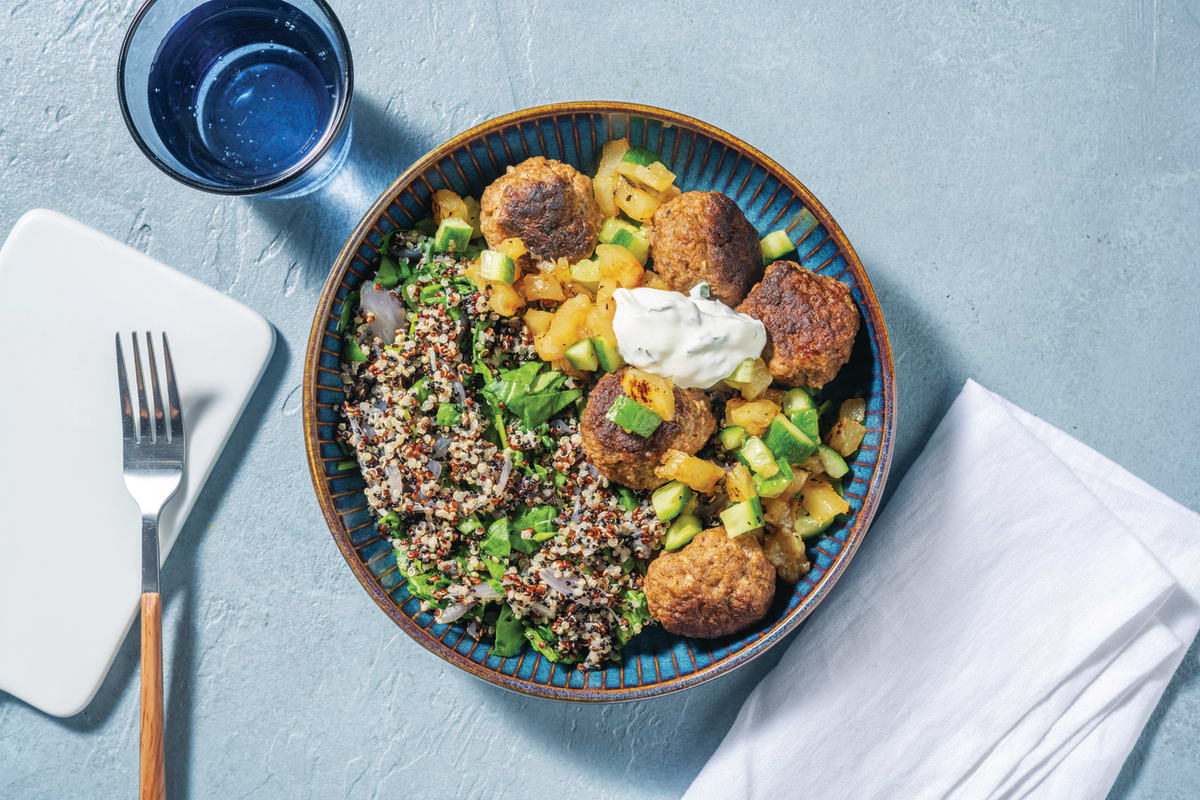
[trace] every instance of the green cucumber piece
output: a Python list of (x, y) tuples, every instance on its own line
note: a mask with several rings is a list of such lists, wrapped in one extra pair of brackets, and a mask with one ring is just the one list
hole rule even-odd
[(606, 414), (606, 418), (629, 433), (645, 437), (650, 437), (662, 422), (661, 417), (650, 408), (625, 395), (620, 395)]
[(793, 525), (796, 532), (802, 539), (806, 540), (820, 536), (829, 528), (837, 516), (831, 518), (822, 522), (818, 522), (811, 516), (806, 515), (795, 519)]
[(769, 478), (765, 478), (759, 474), (755, 474), (753, 477), (758, 495), (764, 498), (773, 498), (779, 496), (794, 479), (794, 474), (786, 461), (780, 460), (777, 464), (779, 471)]
[(566, 349), (565, 356), (568, 362), (576, 369), (583, 371), (595, 371), (599, 365), (597, 355), (591, 340), (583, 339)]
[(760, 437), (752, 435), (746, 438), (745, 442), (738, 452), (740, 458), (756, 473), (769, 477), (777, 473), (778, 469), (774, 455)]
[(663, 485), (652, 492), (651, 503), (656, 514), (661, 521), (667, 522), (680, 515), (682, 511), (692, 496), (692, 489), (678, 480)]
[(604, 222), (599, 235), (600, 242), (624, 247), (637, 257), (640, 263), (644, 266), (647, 260), (649, 251), (649, 240), (641, 229), (626, 221), (618, 218), (609, 218)]
[(763, 437), (764, 443), (777, 458), (793, 463), (802, 463), (815, 453), (817, 449), (816, 442), (782, 414), (774, 416)]
[(643, 165), (647, 166), (659, 160), (659, 156), (655, 153), (643, 147), (634, 145), (629, 148), (622, 157), (623, 162)]
[(764, 264), (778, 259), (795, 249), (795, 245), (791, 240), (787, 231), (782, 229), (771, 232), (765, 237), (760, 242)]
[(571, 265), (569, 269), (572, 280), (595, 292), (603, 276), (597, 261), (585, 259)]
[(591, 341), (599, 364), (606, 372), (615, 372), (625, 365), (625, 361), (620, 354), (616, 345), (601, 337), (593, 337)]
[(719, 515), (729, 537), (733, 537), (762, 529), (765, 523), (759, 498), (754, 497), (747, 500), (732, 504), (723, 511)]
[(817, 453), (823, 465), (825, 473), (830, 477), (834, 479), (840, 479), (850, 470), (842, 456), (831, 448), (823, 444), (818, 446)]
[(747, 432), (743, 426), (735, 425), (722, 429), (717, 435), (720, 442), (724, 450), (728, 451), (740, 448), (746, 440)]
[(789, 419), (814, 442), (820, 442), (819, 421), (819, 414), (815, 408), (799, 410), (793, 414), (787, 415)]
[(754, 377), (755, 363), (756, 359), (752, 358), (747, 358), (742, 361), (731, 373), (726, 379), (729, 383), (740, 384), (748, 383)]
[(457, 218), (447, 218), (440, 223), (434, 235), (433, 248), (440, 252), (456, 252), (461, 253), (468, 247), (472, 234), (472, 228), (470, 224)]
[(783, 412), (790, 417), (797, 412), (806, 409), (816, 409), (816, 406), (810, 394), (804, 388), (793, 388), (786, 392), (782, 408)]
[(681, 515), (669, 526), (662, 539), (663, 548), (668, 551), (678, 550), (686, 545), (701, 531), (702, 527), (698, 518), (692, 515)]
[(493, 250), (485, 250), (480, 255), (480, 275), (484, 280), (511, 284), (515, 275), (515, 262), (508, 256)]

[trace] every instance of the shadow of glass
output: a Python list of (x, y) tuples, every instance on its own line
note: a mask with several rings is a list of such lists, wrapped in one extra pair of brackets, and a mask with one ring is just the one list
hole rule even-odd
[(288, 233), (284, 244), (290, 258), (300, 262), (307, 278), (322, 282), (350, 232), (373, 202), (407, 166), (434, 146), (435, 141), (405, 129), (397, 116), (390, 114), (367, 96), (358, 94), (353, 102), (353, 127), (351, 148), (344, 165), (322, 188), (300, 198), (286, 199), (251, 198), (247, 201), (252, 209), (266, 221), (271, 229)]

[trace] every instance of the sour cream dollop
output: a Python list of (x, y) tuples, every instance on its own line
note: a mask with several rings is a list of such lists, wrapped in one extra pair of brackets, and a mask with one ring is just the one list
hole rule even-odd
[(688, 296), (678, 292), (648, 288), (617, 289), (614, 293), (616, 308), (613, 324), (620, 354), (628, 364), (661, 376), (672, 378), (679, 386), (687, 388), (708, 388), (725, 378), (745, 359), (759, 357), (767, 341), (765, 326), (760, 321), (735, 311), (719, 301), (705, 297), (707, 284), (699, 284)]

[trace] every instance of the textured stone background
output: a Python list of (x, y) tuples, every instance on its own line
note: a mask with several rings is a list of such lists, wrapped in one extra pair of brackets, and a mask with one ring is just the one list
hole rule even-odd
[[(326, 532), (312, 497), (301, 444), (300, 362), (312, 308), (334, 254), (367, 203), (412, 160), (443, 139), (493, 115), (549, 101), (598, 98), (638, 100), (697, 115), (761, 147), (806, 182), (844, 226), (872, 276), (891, 331), (901, 392), (896, 481), (968, 375), (1071, 432), (1193, 508), (1200, 508), (1200, 427), (1196, 423), (1200, 224), (1200, 4), (1195, 0), (1092, 3), (1086, 11), (1043, 2), (808, 2), (795, 11), (742, 1), (732, 17), (697, 3), (608, 4), (590, 10), (558, 3), (435, 4), (366, 0), (334, 4), (350, 35), (357, 67), (352, 165), (327, 190), (299, 201), (276, 203), (212, 197), (176, 185), (142, 158), (122, 126), (115, 100), (115, 58), (134, 0), (6, 0), (0, 18), (0, 232), (35, 205), (70, 214), (250, 304), (278, 327), (279, 345), (269, 370), (165, 568), (168, 778), (174, 798), (678, 796), (719, 741), (743, 698), (775, 660), (770, 654), (731, 676), (679, 695), (633, 705), (580, 707), (518, 697), (457, 672), (406, 638), (360, 590)], [(136, 640), (131, 637), (90, 709), (63, 722), (0, 695), (0, 798), (134, 797), (137, 766)], [(1194, 798), (1200, 791), (1200, 649), (1194, 645), (1113, 792), (1112, 798)]]

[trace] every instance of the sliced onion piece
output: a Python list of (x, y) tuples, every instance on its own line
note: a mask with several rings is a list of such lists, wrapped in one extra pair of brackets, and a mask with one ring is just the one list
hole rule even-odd
[(363, 310), (374, 313), (374, 320), (366, 325), (370, 335), (380, 338), (385, 344), (393, 344), (396, 338), (396, 332), (407, 327), (407, 312), (399, 299), (392, 291), (379, 287), (373, 283), (366, 283), (360, 291), (360, 304)]

